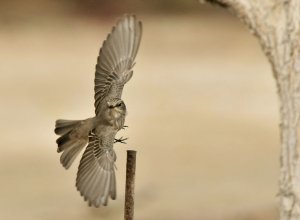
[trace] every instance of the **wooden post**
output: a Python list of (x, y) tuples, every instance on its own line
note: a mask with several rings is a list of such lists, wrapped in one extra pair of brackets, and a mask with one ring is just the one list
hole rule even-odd
[(125, 202), (124, 219), (127, 220), (133, 220), (134, 212), (134, 195), (135, 179), (136, 159), (136, 151), (130, 150), (128, 150), (127, 153), (126, 173), (126, 178), (125, 197)]

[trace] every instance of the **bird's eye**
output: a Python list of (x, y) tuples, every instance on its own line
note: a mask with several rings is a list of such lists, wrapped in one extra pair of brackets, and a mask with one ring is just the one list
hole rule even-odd
[(115, 106), (119, 107), (123, 104), (121, 103), (120, 103)]

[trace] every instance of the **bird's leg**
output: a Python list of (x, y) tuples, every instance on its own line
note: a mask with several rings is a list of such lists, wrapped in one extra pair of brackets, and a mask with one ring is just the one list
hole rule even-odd
[(119, 138), (120, 139), (116, 138), (114, 139), (114, 143), (117, 143), (128, 144), (124, 141), (128, 140), (128, 138), (124, 138), (123, 137)]
[[(120, 139), (116, 138), (114, 139), (114, 143), (117, 143), (128, 144), (124, 141), (128, 140), (128, 138), (124, 138), (123, 137), (119, 138)], [(125, 125), (121, 128), (124, 129), (128, 127), (128, 126)]]

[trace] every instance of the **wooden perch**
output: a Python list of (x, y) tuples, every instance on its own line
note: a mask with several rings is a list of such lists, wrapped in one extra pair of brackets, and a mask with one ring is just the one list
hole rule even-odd
[(134, 194), (135, 180), (136, 160), (136, 151), (128, 150), (127, 153), (126, 173), (126, 178), (125, 197), (125, 202), (124, 219), (127, 220), (133, 220), (134, 212)]

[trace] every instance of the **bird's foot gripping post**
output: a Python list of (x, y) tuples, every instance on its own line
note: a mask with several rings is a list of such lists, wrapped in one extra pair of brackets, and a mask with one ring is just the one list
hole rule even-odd
[(127, 153), (126, 175), (126, 179), (125, 196), (125, 202), (124, 219), (127, 220), (133, 220), (134, 212), (134, 194), (135, 180), (136, 160), (136, 151), (130, 150), (128, 150)]

